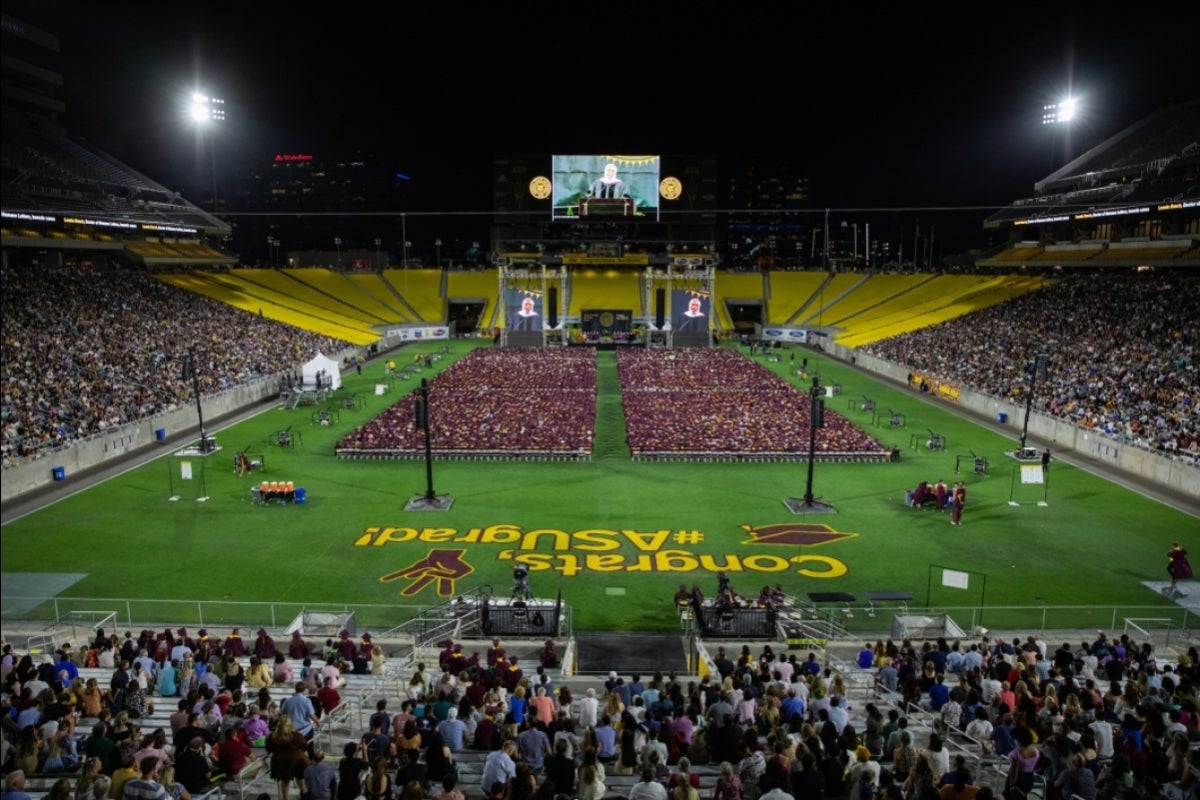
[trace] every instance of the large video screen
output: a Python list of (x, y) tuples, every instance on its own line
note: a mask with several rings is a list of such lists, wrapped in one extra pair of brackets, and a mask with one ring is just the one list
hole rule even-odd
[(575, 220), (596, 217), (640, 217), (657, 221), (659, 217), (659, 190), (661, 157), (656, 155), (554, 155), (552, 159), (552, 218), (558, 220)]
[(671, 299), (671, 328), (675, 333), (686, 332), (702, 333), (709, 329), (709, 314), (711, 310), (711, 299), (708, 291), (702, 290), (687, 290), (673, 289)]
[(529, 290), (510, 289), (505, 291), (504, 298), (506, 306), (506, 320), (508, 329), (512, 331), (541, 331), (543, 327), (543, 299), (541, 293)]

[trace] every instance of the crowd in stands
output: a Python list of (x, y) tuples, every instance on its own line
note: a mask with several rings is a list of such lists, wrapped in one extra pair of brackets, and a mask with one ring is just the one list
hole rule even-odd
[(170, 286), (141, 269), (95, 271), (71, 268), (2, 271), (4, 330), (0, 395), (3, 434), (0, 443), (4, 467), (96, 434), (195, 403), (193, 381), (183, 376), (181, 358), (196, 347), (195, 375), (202, 395), (216, 394), (251, 379), (294, 369), (318, 352), (338, 352), (349, 345), (256, 316), (220, 302)]
[[(610, 672), (602, 684), (576, 694), (557, 678), (558, 654), (549, 640), (530, 673), (497, 637), (484, 651), (466, 655), (461, 644), (443, 640), (436, 670), (417, 663), (396, 711), (380, 696), (364, 730), (346, 741), (339, 757), (321, 751), (316, 733), (339, 702), (336, 678), (316, 668), (299, 678), (289, 698), (277, 704), (263, 691), (292, 677), (257, 668), (285, 653), (263, 629), (255, 640), (191, 638), (182, 630), (116, 640), (102, 636), (74, 652), (67, 644), (38, 664), (4, 646), (3, 766), (10, 789), (30, 775), (65, 775), (83, 800), (140, 800), (138, 780), (181, 787), (171, 798), (203, 792), (217, 773), (236, 774), (259, 757), (265, 759), (284, 799), (292, 785), (314, 800), (376, 798), (463, 800), (465, 793), (492, 800), (626, 797), (630, 800), (708, 800), (987, 800), (997, 795), (981, 773), (986, 758), (1002, 767), (1004, 800), (1023, 800), (1039, 777), (1062, 800), (1186, 800), (1200, 787), (1200, 718), (1196, 693), (1200, 656), (1194, 646), (1171, 663), (1158, 663), (1152, 645), (1098, 633), (1092, 641), (1049, 645), (1039, 638), (867, 642), (850, 669), (874, 675), (879, 693), (858, 709), (845, 675), (811, 654), (776, 655), (767, 644), (756, 655), (747, 644), (732, 658), (720, 647), (700, 679)], [(369, 633), (356, 643), (344, 632), (321, 653), (334, 661), (349, 655), (356, 669), (371, 669)], [(78, 677), (77, 657), (114, 665), (107, 687)], [(165, 725), (145, 734), (137, 727), (155, 701), (179, 706)], [(193, 689), (184, 679), (181, 659), (207, 667)], [(285, 651), (311, 660), (312, 646), (296, 636)], [(919, 715), (934, 718), (930, 726), (912, 724)]]
[[(811, 397), (782, 378), (731, 348), (697, 348), (655, 349), (627, 348), (616, 351), (629, 446), (635, 457), (676, 457), (680, 455), (742, 454), (799, 457), (809, 454)], [(841, 415), (826, 407), (823, 426), (816, 431), (815, 451), (818, 457), (885, 456), (885, 446)]]
[[(177, 777), (180, 791), (172, 794), (173, 800), (188, 800), (180, 795), (207, 790), (215, 781), (236, 776), (245, 765), (272, 751), (268, 740), (282, 730), (311, 734), (323, 714), (330, 714), (342, 704), (338, 691), (348, 674), (381, 674), (386, 658), (367, 632), (356, 643), (345, 630), (322, 646), (311, 644), (296, 632), (287, 644), (278, 644), (264, 628), (244, 642), (235, 627), (224, 639), (210, 638), (203, 628), (194, 638), (182, 629), (108, 636), (99, 630), (96, 639), (74, 648), (68, 643), (42, 655), (40, 663), (5, 644), (3, 660), (2, 756), (5, 774), (70, 775), (81, 800), (122, 799), (122, 787), (141, 776), (169, 780)], [(278, 703), (270, 689), (293, 686), (296, 694)], [(297, 661), (304, 664), (296, 675), (292, 664)], [(107, 677), (102, 681), (94, 675), (97, 668)], [(94, 671), (85, 678), (80, 669)]]
[[(1171, 663), (1159, 662), (1151, 644), (1099, 633), (1089, 642), (1049, 644), (1039, 636), (970, 642), (939, 640), (921, 643), (867, 642), (859, 653), (856, 667), (874, 672), (882, 696), (895, 702), (886, 718), (881, 714), (868, 714), (864, 743), (898, 774), (916, 775), (921, 757), (934, 761), (926, 775), (954, 776), (943, 742), (959, 738), (969, 743), (970, 752), (996, 760), (1005, 774), (1005, 800), (1018, 800), (1031, 792), (1038, 778), (1048, 787), (1042, 796), (1096, 800), (1194, 797), (1200, 785), (1200, 761), (1194, 753), (1200, 740), (1200, 713), (1196, 691), (1200, 677), (1200, 654), (1194, 646)], [(909, 724), (909, 711), (934, 717), (928, 749), (916, 748)]]
[[(501, 454), (568, 453), (591, 454), (596, 412), (596, 353), (590, 349), (500, 348), (475, 350), (440, 373), (427, 387), (431, 446), (438, 454), (471, 452)], [(340, 454), (402, 452), (422, 454), (425, 448), (424, 432), (417, 424), (418, 396), (414, 393), (346, 436), (337, 448)]]
[[(3, 271), (4, 335), (0, 450), (4, 465), (195, 401), (179, 360), (194, 345), (197, 349), (196, 377), (203, 395), (221, 392), (243, 381), (291, 369), (317, 351), (334, 352), (347, 345), (271, 321), (157, 281), (145, 270), (108, 271), (61, 269)], [(1200, 457), (1194, 309), (1200, 306), (1200, 282), (1173, 274), (1109, 273), (1064, 276), (1047, 288), (1005, 304), (866, 346), (866, 351), (930, 375), (1019, 403), (1024, 402), (1030, 362), (1039, 352), (1049, 355), (1046, 379), (1035, 384), (1034, 408), (1149, 448)], [(807, 454), (809, 396), (728, 348), (622, 349), (618, 361), (629, 446), (636, 457), (726, 454)], [(588, 349), (479, 350), (438, 376), (429, 392), (434, 445), (445, 451), (591, 452), (595, 412), (595, 361)], [(345, 438), (343, 451), (421, 451), (424, 436), (414, 425), (415, 403), (411, 397)], [(884, 449), (874, 438), (828, 408), (815, 449), (820, 455), (881, 454)]]
[(1004, 304), (864, 346), (865, 352), (905, 365), (908, 369), (1024, 405), (1031, 365), (1040, 353), (1048, 356), (1045, 380), (1034, 383), (1034, 409), (1142, 446), (1169, 453), (1200, 455), (1200, 376), (1197, 365), (1200, 344), (1195, 317), (1200, 304), (1200, 280), (1174, 272), (1121, 272), (1065, 275), (1045, 288)]

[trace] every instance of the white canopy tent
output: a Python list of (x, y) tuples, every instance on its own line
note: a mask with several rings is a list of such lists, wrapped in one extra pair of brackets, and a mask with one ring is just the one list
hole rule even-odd
[[(337, 389), (341, 387), (340, 366), (337, 361), (318, 352), (316, 356), (302, 367), (302, 378), (303, 388), (307, 390), (315, 390), (320, 388)], [(323, 380), (318, 386), (318, 375)]]

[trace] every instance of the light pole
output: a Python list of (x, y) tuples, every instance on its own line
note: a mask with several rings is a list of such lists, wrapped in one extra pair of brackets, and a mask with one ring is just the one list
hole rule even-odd
[[(199, 92), (194, 92), (191, 99), (190, 115), (197, 128), (198, 132), (211, 125), (225, 120), (224, 99), (212, 97)], [(219, 207), (218, 202), (218, 183), (216, 163), (216, 141), (214, 135), (209, 135), (208, 140), (211, 162), (213, 189), (213, 213), (217, 213)]]
[[(403, 250), (403, 267), (406, 271), (408, 267), (408, 249), (411, 243), (407, 240), (406, 221), (406, 214), (401, 214)], [(407, 272), (406, 274), (406, 282), (407, 280)]]
[(382, 241), (380, 238), (375, 238), (374, 241), (377, 256), (376, 259), (375, 267), (377, 271), (382, 271), (381, 267), (380, 248)]
[(870, 229), (870, 223), (865, 223), (864, 228), (864, 254), (865, 266), (869, 271), (871, 267), (871, 252)]
[(340, 249), (342, 242), (341, 237), (335, 237), (334, 241), (337, 255), (336, 256), (335, 270), (340, 271)]
[(823, 230), (823, 245), (822, 266), (825, 271), (829, 271), (829, 210), (827, 207), (825, 210)]
[(442, 240), (439, 238), (435, 239), (436, 255), (436, 260), (437, 266), (440, 270), (441, 266), (440, 252), (442, 244)]

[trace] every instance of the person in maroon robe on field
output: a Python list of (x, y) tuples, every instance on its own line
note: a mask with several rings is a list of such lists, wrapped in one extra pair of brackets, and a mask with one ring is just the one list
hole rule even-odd
[(1177, 542), (1173, 542), (1168, 554), (1168, 570), (1171, 580), (1171, 588), (1175, 589), (1177, 581), (1190, 579), (1193, 575), (1191, 567), (1187, 557), (1187, 550)]

